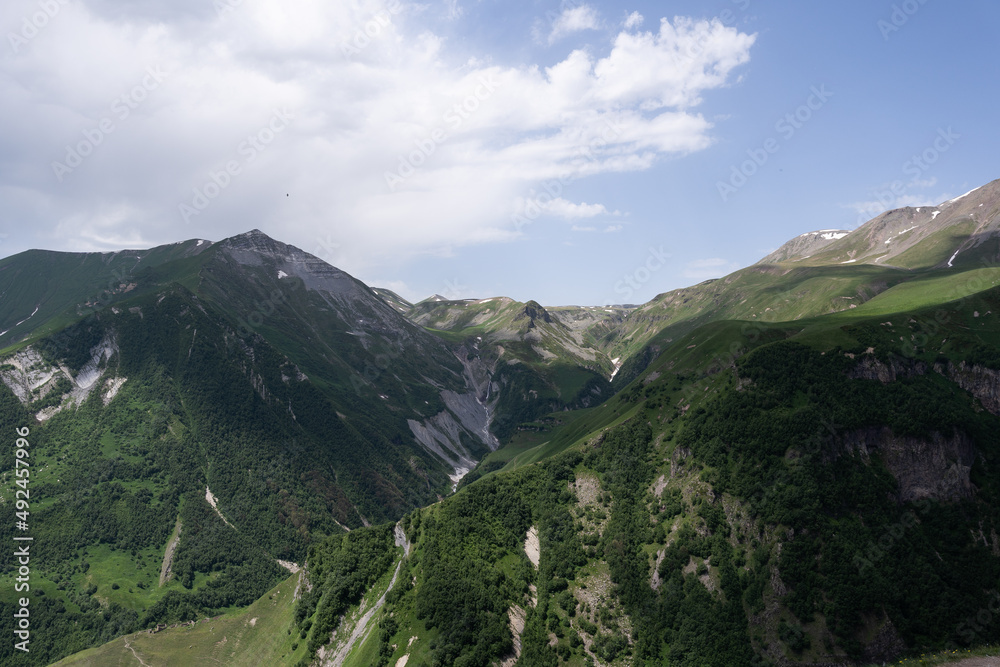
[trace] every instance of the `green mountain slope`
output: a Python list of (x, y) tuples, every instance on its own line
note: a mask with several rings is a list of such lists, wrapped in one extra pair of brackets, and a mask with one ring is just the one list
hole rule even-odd
[[(138, 272), (135, 287), (66, 329), (20, 341), (0, 358), (0, 421), (7, 427), (33, 423), (33, 526), (54, 550), (37, 561), (38, 664), (156, 623), (235, 614), (288, 576), (279, 560), (305, 564), (299, 600), (269, 621), (280, 636), (265, 647), (272, 664), (417, 665), (685, 665), (844, 664), (890, 661), (906, 653), (999, 641), (996, 624), (975, 620), (1000, 604), (1000, 269), (990, 212), (993, 184), (929, 211), (926, 229), (904, 231), (908, 211), (889, 213), (853, 232), (821, 232), (793, 241), (764, 262), (716, 281), (668, 293), (639, 308), (555, 308), (503, 299), (409, 303), (386, 290), (371, 289), (303, 252), (254, 231)], [(226, 658), (202, 631), (184, 654), (178, 629), (143, 637), (143, 656), (168, 662), (198, 655)], [(13, 455), (6, 455), (2, 496), (13, 498)], [(129, 658), (118, 639), (97, 655)], [(7, 502), (0, 509), (9, 540), (14, 508)], [(0, 590), (12, 590), (13, 567), (4, 565)], [(881, 262), (876, 245), (901, 248)]]
[(436, 296), (414, 305), (407, 315), (411, 320), (446, 339), (462, 344), (470, 357), (482, 364), (489, 371), (494, 433), (504, 442), (519, 424), (551, 411), (595, 405), (611, 395), (609, 383), (618, 366), (597, 345), (593, 329), (621, 320), (626, 310), (566, 307), (547, 309), (533, 301), (522, 303), (505, 297), (455, 301)]
[(884, 213), (853, 231), (827, 230), (802, 234), (756, 264), (719, 279), (662, 294), (630, 313), (622, 325), (606, 334), (599, 344), (612, 356), (629, 360), (615, 379), (616, 388), (630, 382), (657, 351), (646, 348), (652, 339), (668, 331), (667, 338), (676, 338), (707, 322), (723, 319), (781, 322), (855, 309), (889, 289), (913, 281), (915, 291), (942, 276), (981, 268), (979, 290), (997, 284), (996, 275), (1000, 262), (1000, 179), (938, 207), (904, 208)]
[(298, 576), (291, 576), (244, 610), (237, 612), (168, 627), (152, 633), (145, 630), (121, 637), (100, 647), (87, 650), (55, 663), (61, 667), (99, 667), (145, 665), (156, 667), (179, 663), (190, 664), (209, 663), (246, 666), (292, 664), (305, 653), (305, 645), (299, 646), (298, 637), (287, 632), (293, 622)]
[[(484, 475), (444, 502), (408, 516), (403, 525), (414, 544), (402, 588), (390, 597), (359, 652), (382, 661), (344, 664), (394, 664), (405, 655), (415, 665), (486, 664), (516, 655), (524, 665), (643, 664), (711, 665), (830, 664), (892, 660), (902, 652), (996, 642), (1000, 629), (974, 620), (981, 611), (1000, 604), (1000, 439), (1000, 292), (995, 289), (927, 309), (876, 317), (847, 313), (788, 323), (717, 322), (701, 328), (674, 343), (633, 384), (602, 406), (551, 427), (544, 437), (566, 443), (538, 459)], [(306, 605), (299, 628), (314, 628), (324, 612)], [(336, 622), (309, 638), (320, 645)]]
[[(338, 633), (330, 650), (346, 655), (348, 665), (393, 664), (406, 655), (413, 664), (479, 664), (520, 653), (523, 664), (658, 663), (739, 665), (770, 661), (808, 664), (890, 659), (900, 651), (997, 641), (996, 628), (968, 622), (992, 604), (1000, 587), (997, 487), (1000, 363), (1000, 293), (992, 290), (929, 309), (873, 318), (854, 312), (786, 324), (719, 322), (700, 329), (672, 346), (628, 389), (576, 422), (566, 423), (567, 446), (534, 464), (487, 475), (440, 504), (408, 516), (401, 525), (415, 545), (379, 611), (363, 620), (356, 610), (361, 598), (324, 570), (373, 549), (369, 609), (386, 588), (398, 550), (384, 534), (347, 548), (341, 539), (313, 547), (308, 572), (317, 586), (300, 607), (294, 628), (304, 645), (319, 649), (345, 609), (352, 632)], [(538, 567), (532, 563), (532, 533), (538, 532)]]
[(211, 243), (201, 240), (191, 240), (146, 250), (130, 250), (102, 253), (69, 253), (33, 250), (0, 260), (0, 346), (5, 347), (30, 335), (39, 329), (52, 332), (87, 314), (94, 312), (123, 295), (127, 295), (136, 288), (136, 275), (147, 268), (188, 257), (194, 257), (210, 247)]
[[(35, 337), (7, 349), (0, 361), (0, 419), (6, 429), (31, 427), (32, 531), (47, 548), (34, 560), (32, 585), (45, 592), (33, 610), (33, 665), (152, 624), (177, 621), (247, 605), (278, 580), (282, 561), (302, 561), (309, 544), (350, 527), (388, 520), (434, 500), (454, 483), (456, 469), (471, 466), (495, 445), (487, 408), (478, 401), (474, 366), (439, 338), (406, 321), (358, 281), (302, 252), (254, 232), (136, 273), (135, 286), (99, 310), (52, 334), (36, 329)], [(2, 454), (4, 535), (11, 538), (16, 482), (12, 449)], [(0, 604), (14, 606), (13, 563), (5, 558)], [(176, 525), (180, 540), (171, 548)]]

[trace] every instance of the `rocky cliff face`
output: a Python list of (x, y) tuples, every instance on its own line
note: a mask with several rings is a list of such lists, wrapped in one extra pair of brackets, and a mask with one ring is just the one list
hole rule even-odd
[[(945, 376), (978, 399), (986, 410), (996, 415), (1000, 415), (1000, 371), (977, 365), (970, 365), (963, 361), (957, 365), (951, 362), (946, 365), (938, 363), (933, 366), (934, 371)], [(887, 364), (872, 355), (862, 355), (858, 361), (857, 365), (848, 372), (848, 376), (854, 379), (878, 380), (884, 384), (907, 378), (924, 375), (930, 370), (925, 362), (902, 359), (891, 359)]]
[(535, 301), (528, 301), (521, 312), (515, 317), (515, 321), (520, 321), (526, 319), (530, 321), (528, 325), (529, 328), (535, 327), (535, 320), (541, 320), (547, 323), (551, 323), (552, 319), (547, 310)]
[(863, 355), (857, 365), (849, 371), (848, 376), (853, 379), (861, 379), (876, 380), (885, 384), (902, 379), (926, 374), (928, 369), (926, 364), (918, 361), (893, 359), (886, 363), (871, 355)]
[(926, 499), (952, 501), (971, 498), (974, 492), (970, 479), (970, 473), (976, 454), (971, 437), (959, 431), (950, 436), (934, 433), (929, 439), (895, 435), (888, 427), (860, 429), (840, 436), (836, 439), (836, 451), (861, 456), (867, 459), (877, 454), (897, 481), (900, 502), (911, 502)]
[(850, 234), (849, 230), (821, 230), (806, 233), (790, 240), (775, 251), (760, 260), (758, 264), (765, 265), (798, 260), (807, 258), (818, 252), (829, 244)]
[(977, 398), (982, 404), (984, 408), (993, 414), (1000, 415), (1000, 371), (976, 365), (967, 365), (965, 361), (957, 365), (949, 362), (946, 368), (940, 364), (935, 365), (935, 370), (944, 374), (954, 382)]
[(90, 358), (76, 372), (62, 364), (49, 363), (33, 346), (27, 346), (0, 361), (0, 380), (8, 386), (22, 404), (29, 405), (38, 400), (49, 398), (48, 405), (36, 413), (36, 420), (45, 421), (66, 408), (82, 405), (94, 389), (100, 389), (103, 403), (107, 406), (128, 378), (117, 377), (114, 369), (108, 368), (109, 362), (119, 351), (115, 336), (110, 334), (90, 350)]

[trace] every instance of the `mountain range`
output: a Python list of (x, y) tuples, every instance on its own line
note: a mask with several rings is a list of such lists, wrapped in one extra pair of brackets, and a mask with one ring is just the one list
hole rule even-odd
[[(92, 254), (30, 250), (0, 261), (0, 423), (31, 431), (32, 652), (0, 649), (5, 664), (164, 664), (211, 659), (225, 664), (630, 665), (856, 664), (894, 659), (909, 652), (987, 644), (1000, 638), (1000, 250), (1000, 180), (940, 205), (888, 211), (856, 229), (808, 231), (746, 269), (634, 305), (549, 307), (500, 296), (455, 301), (436, 295), (417, 303), (360, 281), (299, 249), (253, 231), (216, 242), (198, 239), (147, 249)], [(0, 453), (3, 536), (14, 537), (17, 485), (13, 448)], [(0, 573), (3, 617), (15, 606), (15, 562), (5, 555)]]

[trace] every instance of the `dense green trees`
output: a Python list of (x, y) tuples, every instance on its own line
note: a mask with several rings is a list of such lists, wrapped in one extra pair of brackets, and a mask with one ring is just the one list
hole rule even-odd
[[(799, 344), (781, 343), (760, 348), (739, 362), (738, 374), (753, 381), (745, 390), (726, 392), (703, 413), (694, 417), (680, 435), (679, 445), (689, 447), (708, 468), (707, 475), (717, 489), (749, 501), (762, 522), (790, 527), (796, 536), (784, 545), (778, 568), (791, 590), (785, 601), (802, 623), (810, 623), (819, 613), (847, 647), (860, 648), (855, 638), (866, 617), (885, 611), (908, 643), (946, 645), (959, 640), (955, 630), (964, 617), (981, 609), (1000, 578), (1000, 566), (985, 547), (975, 545), (967, 529), (971, 525), (998, 525), (996, 476), (974, 472), (997, 461), (996, 418), (977, 409), (971, 398), (934, 373), (883, 384), (875, 380), (850, 380), (847, 370), (856, 362), (838, 351), (822, 354)], [(936, 434), (968, 433), (979, 451), (972, 476), (980, 481), (977, 500), (900, 504), (896, 481), (884, 466), (876, 451), (868, 461), (846, 449), (855, 432), (888, 426), (895, 435), (929, 439)], [(754, 606), (762, 586), (752, 583), (745, 597)], [(1000, 637), (1000, 628), (985, 629), (979, 641)]]
[(315, 655), (318, 648), (329, 642), (332, 631), (337, 627), (341, 616), (351, 605), (357, 604), (365, 593), (390, 567), (394, 560), (393, 529), (391, 523), (376, 527), (359, 529), (346, 534), (332, 536), (325, 541), (310, 548), (308, 557), (309, 573), (312, 589), (304, 594), (296, 609), (296, 623), (308, 634), (310, 655)]

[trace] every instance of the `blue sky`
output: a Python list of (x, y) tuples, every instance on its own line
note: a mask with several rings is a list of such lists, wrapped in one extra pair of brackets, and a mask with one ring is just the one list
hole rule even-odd
[(195, 0), (12, 0), (0, 9), (0, 209), (0, 256), (35, 247), (64, 250), (113, 250), (197, 238), (216, 240), (254, 228), (314, 253), (373, 285), (392, 288), (411, 300), (437, 293), (454, 298), (504, 295), (549, 305), (635, 302), (751, 264), (793, 236), (816, 229), (853, 229), (886, 208), (939, 203), (999, 177), (995, 37), (1000, 5), (984, 1), (765, 2), (758, 0), (652, 3), (356, 0), (352, 3)]

